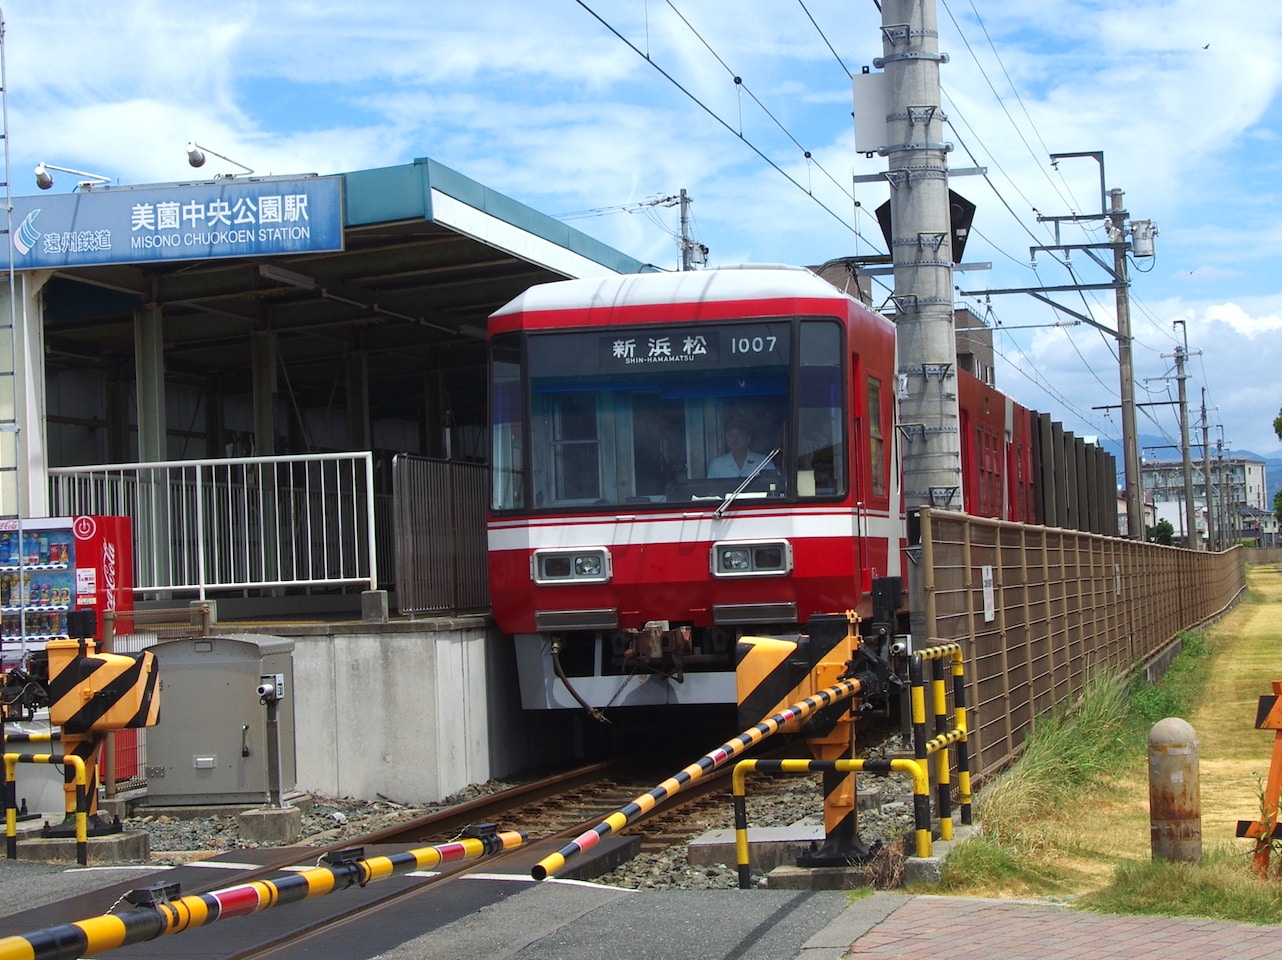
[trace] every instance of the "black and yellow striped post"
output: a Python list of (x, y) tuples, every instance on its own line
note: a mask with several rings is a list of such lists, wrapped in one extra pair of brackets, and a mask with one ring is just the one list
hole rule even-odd
[(734, 808), (736, 857), (740, 889), (751, 889), (750, 851), (746, 807), (746, 777), (753, 772), (772, 774), (802, 774), (830, 771), (886, 775), (892, 772), (908, 773), (913, 780), (915, 835), (915, 856), (922, 858), (930, 857), (932, 852), (930, 813), (929, 778), (925, 766), (914, 760), (901, 759), (883, 760), (844, 759), (832, 760), (743, 760), (736, 764), (732, 777), (732, 791)]
[[(65, 754), (77, 756), (84, 761), (90, 779), (86, 786), (89, 799), (89, 815), (92, 833), (119, 832), (118, 824), (100, 824), (97, 817), (97, 760), (105, 731), (152, 726), (158, 721), (160, 702), (155, 658), (150, 651), (129, 655), (96, 652), (96, 642), (91, 639), (49, 640), (46, 649), (48, 664), (47, 690), (51, 723), (61, 728)], [(74, 804), (74, 787), (69, 770), (65, 786), (65, 823), (45, 830), (45, 836), (70, 835)]]
[[(822, 768), (825, 838), (818, 850), (797, 857), (797, 866), (842, 866), (854, 862), (865, 862), (877, 853), (880, 845), (863, 843), (858, 834), (856, 773), (853, 767), (825, 764)], [(860, 644), (858, 614), (849, 610), (845, 616), (816, 616), (807, 623), (813, 682), (822, 685), (845, 674), (850, 668)], [(816, 716), (805, 727), (807, 745), (816, 761), (851, 760), (855, 753), (855, 726), (853, 716), (858, 701), (851, 699)]]
[[(930, 757), (935, 757), (938, 813), (940, 821), (940, 838), (947, 841), (953, 839), (951, 776), (947, 747), (957, 744), (958, 798), (962, 823), (971, 824), (971, 794), (967, 748), (968, 731), (964, 689), (964, 666), (960, 642), (948, 642), (913, 652), (909, 665), (911, 717), (915, 760), (926, 768)], [(929, 661), (934, 665), (931, 686), (931, 698), (937, 734), (932, 739), (928, 735), (925, 674), (924, 663)], [(944, 659), (951, 660), (954, 685), (954, 727), (948, 730)]]
[(6, 854), (8, 859), (17, 859), (17, 837), (16, 768), (19, 763), (37, 763), (62, 765), (67, 768), (67, 776), (73, 780), (75, 792), (75, 808), (73, 813), (74, 835), (76, 840), (77, 862), (82, 866), (87, 865), (87, 820), (89, 804), (88, 795), (89, 777), (85, 763), (79, 756), (60, 754), (7, 753), (3, 755), (5, 770), (5, 790)]
[(839, 682), (781, 710), (718, 747), (609, 816), (594, 828), (582, 834), (560, 850), (540, 861), (532, 870), (533, 879), (544, 880), (562, 868), (570, 858), (594, 847), (604, 838), (624, 828), (662, 802), (767, 738), (786, 729), (793, 729), (820, 710), (858, 694), (866, 681), (861, 677)]
[(366, 859), (359, 856), (327, 858), (317, 867), (273, 880), (259, 881), (209, 893), (170, 899), (172, 891), (162, 886), (132, 892), (124, 898), (138, 908), (0, 939), (0, 960), (73, 960), (252, 913), (384, 879), (402, 873), (483, 858), (523, 846), (527, 837), (519, 831), (498, 831), (487, 825), (475, 835), (455, 842)]

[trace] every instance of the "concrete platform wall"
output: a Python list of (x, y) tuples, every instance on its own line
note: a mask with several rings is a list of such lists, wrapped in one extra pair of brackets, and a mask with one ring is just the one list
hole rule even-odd
[(379, 795), (404, 803), (436, 801), (471, 783), (491, 778), (487, 681), (487, 628), (483, 625), (373, 631), (295, 636), (294, 685), (298, 788), (327, 795), (373, 799)]
[(470, 784), (503, 777), (575, 756), (581, 745), (575, 730), (582, 719), (573, 711), (527, 713), (521, 709), (512, 642), (482, 616), (452, 620), (318, 626), (257, 631), (291, 636), (294, 640), (294, 700), (298, 789), (325, 795), (375, 799), (379, 794), (398, 803), (437, 802)]

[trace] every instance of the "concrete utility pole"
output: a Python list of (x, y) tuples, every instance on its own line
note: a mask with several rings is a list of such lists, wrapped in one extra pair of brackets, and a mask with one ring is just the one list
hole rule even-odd
[(690, 235), (689, 224), (689, 209), (690, 201), (686, 189), (682, 188), (679, 193), (680, 215), (680, 227), (681, 235), (680, 240), (682, 260), (681, 265), (681, 271), (690, 271), (697, 266), (701, 267), (705, 264), (708, 251), (707, 247), (693, 240)]
[(691, 244), (689, 233), (689, 198), (685, 188), (680, 188), (680, 212), (681, 252), (682, 256), (681, 267), (682, 272), (690, 271), (692, 267)]
[(903, 481), (905, 504), (911, 510), (922, 504), (960, 511), (963, 505), (954, 324), (953, 264), (946, 155), (951, 146), (943, 138), (945, 117), (940, 106), (939, 64), (948, 58), (939, 53), (935, 0), (882, 0), (883, 56), (873, 63), (884, 70), (888, 84), (886, 142), (879, 152), (888, 157), (887, 179), (890, 185), (891, 220), (898, 359), (897, 386), (900, 431), (904, 442)]
[(1203, 456), (1203, 463), (1207, 526), (1207, 540), (1208, 550), (1216, 550), (1216, 544), (1214, 516), (1214, 506), (1212, 488), (1211, 460), (1209, 446), (1207, 411), (1205, 400), (1205, 386), (1201, 391), (1202, 400), (1201, 409), (1201, 421)]
[(1129, 310), (1129, 285), (1126, 255), (1126, 212), (1122, 204), (1123, 191), (1114, 187), (1110, 192), (1110, 234), (1114, 255), (1114, 271), (1117, 282), (1115, 293), (1119, 350), (1124, 465), (1129, 535), (1132, 539), (1146, 540), (1143, 512), (1142, 492), (1134, 391), (1134, 382)]
[(1176, 346), (1175, 354), (1180, 412), (1184, 499), (1186, 523), (1186, 546), (1192, 550), (1198, 549), (1199, 542), (1195, 522), (1195, 506), (1193, 498), (1192, 464), (1189, 437), (1188, 408), (1186, 388), (1185, 360), (1187, 355), (1187, 329), (1184, 321), (1176, 321), (1183, 330), (1184, 344)]

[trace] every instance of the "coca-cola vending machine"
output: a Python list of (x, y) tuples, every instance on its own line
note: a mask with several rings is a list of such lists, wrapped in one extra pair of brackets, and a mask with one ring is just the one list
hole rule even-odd
[[(123, 516), (77, 516), (70, 520), (75, 543), (74, 550), (75, 585), (73, 610), (91, 609), (96, 611), (100, 637), (104, 614), (110, 611), (133, 611), (132, 552), (132, 527), (130, 518)], [(133, 632), (131, 626), (124, 632)]]
[[(86, 515), (72, 518), (71, 525), (74, 541), (74, 610), (95, 610), (98, 639), (103, 636), (104, 615), (111, 611), (133, 611), (133, 587), (132, 528), (131, 517)], [(139, 730), (125, 729), (110, 733), (111, 741), (100, 762), (106, 777), (110, 758), (115, 782), (138, 776), (141, 764)], [(133, 622), (129, 620), (115, 628), (116, 633), (133, 633)]]

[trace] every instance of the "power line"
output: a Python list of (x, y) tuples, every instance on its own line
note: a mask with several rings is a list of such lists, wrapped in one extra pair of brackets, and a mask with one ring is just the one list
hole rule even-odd
[(801, 7), (820, 36), (824, 41), (830, 51), (846, 73), (848, 77), (853, 81), (853, 75), (831, 43), (824, 32), (806, 6), (804, 0), (798, 0)]
[(869, 242), (858, 229), (833, 210), (816, 195), (801, 184), (739, 131), (735, 129), (664, 69), (651, 57), (639, 49), (593, 9), (583, 0), (575, 0), (580, 6), (626, 46), (648, 63), (675, 87), (720, 125), (733, 134), (762, 160), (810, 198), (834, 219), (863, 240)]

